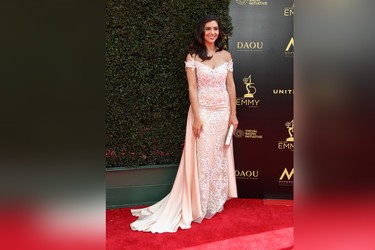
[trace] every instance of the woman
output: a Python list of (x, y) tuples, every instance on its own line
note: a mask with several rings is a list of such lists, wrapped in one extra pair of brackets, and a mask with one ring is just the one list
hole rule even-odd
[(189, 53), (186, 58), (186, 71), (189, 88), (190, 105), (187, 122), (184, 148), (179, 167), (171, 192), (162, 200), (150, 207), (131, 210), (132, 214), (139, 217), (135, 222), (131, 223), (131, 229), (148, 232), (176, 232), (178, 228), (185, 229), (190, 228), (192, 221), (200, 223), (204, 218), (208, 219), (218, 212), (222, 212), (224, 204), (228, 199), (237, 197), (232, 143), (225, 147), (224, 142), (228, 127), (232, 124), (235, 132), (238, 125), (236, 114), (236, 99), (235, 86), (233, 78), (233, 65), (231, 54), (223, 49), (222, 32), (219, 20), (214, 16), (206, 16), (198, 23), (193, 41), (189, 48)]

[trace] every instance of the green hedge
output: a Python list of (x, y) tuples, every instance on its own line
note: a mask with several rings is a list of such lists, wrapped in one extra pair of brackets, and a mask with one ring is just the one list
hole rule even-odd
[(106, 167), (123, 167), (179, 163), (184, 141), (186, 117), (189, 105), (187, 84), (184, 66), (184, 62), (187, 52), (187, 46), (191, 40), (196, 23), (203, 15), (212, 14), (222, 16), (223, 30), (228, 36), (232, 30), (228, 7), (230, 0), (185, 1), (129, 0), (106, 0), (106, 81), (105, 85), (106, 95)]

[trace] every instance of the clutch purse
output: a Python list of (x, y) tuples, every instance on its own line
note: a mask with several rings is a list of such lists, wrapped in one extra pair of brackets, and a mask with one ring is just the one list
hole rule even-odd
[(223, 143), (227, 146), (229, 146), (230, 145), (233, 134), (233, 128), (234, 130), (233, 124), (231, 124), (228, 129), (227, 133), (225, 137), (225, 142)]

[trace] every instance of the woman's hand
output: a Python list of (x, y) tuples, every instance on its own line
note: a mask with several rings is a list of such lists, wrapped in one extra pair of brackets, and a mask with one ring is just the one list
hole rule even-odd
[(228, 125), (229, 127), (232, 123), (234, 128), (233, 131), (233, 135), (234, 135), (239, 123), (237, 118), (236, 115), (230, 115), (229, 121), (229, 125)]
[(193, 132), (195, 136), (195, 137), (199, 138), (200, 136), (200, 134), (203, 130), (203, 124), (200, 118), (195, 118), (193, 124)]

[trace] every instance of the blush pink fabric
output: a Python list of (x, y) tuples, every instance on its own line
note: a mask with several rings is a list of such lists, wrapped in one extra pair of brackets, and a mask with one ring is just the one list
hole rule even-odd
[(193, 120), (193, 115), (191, 107), (189, 109), (186, 127), (185, 143), (177, 174), (171, 192), (159, 202), (149, 207), (131, 210), (132, 215), (140, 217), (129, 226), (134, 230), (156, 233), (175, 232), (179, 229), (189, 229), (192, 221), (200, 223), (205, 218), (211, 218), (214, 214), (223, 210), (223, 206), (226, 200), (237, 197), (233, 151), (233, 145), (224, 146), (224, 142), (229, 120), (229, 99), (225, 84), (228, 71), (232, 71), (232, 61), (224, 63), (213, 69), (206, 65), (195, 61), (186, 62), (186, 66), (197, 70), (199, 109), (200, 115), (203, 122), (203, 130), (199, 139), (195, 137), (192, 130)]

